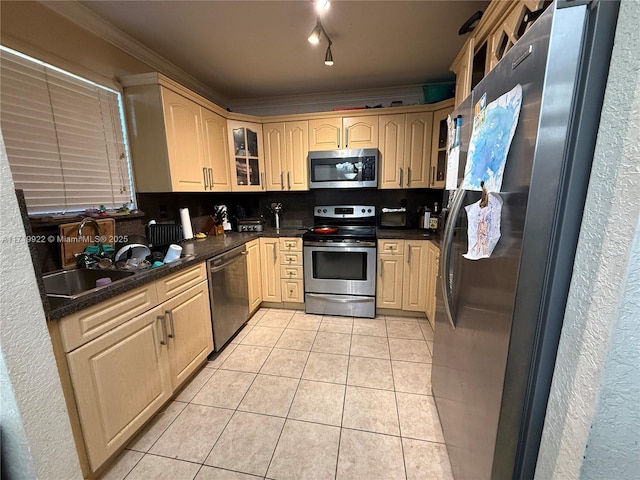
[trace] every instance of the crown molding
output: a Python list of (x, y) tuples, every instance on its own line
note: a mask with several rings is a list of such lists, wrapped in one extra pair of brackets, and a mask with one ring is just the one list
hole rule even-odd
[(75, 24), (106, 41), (116, 47), (160, 72), (215, 103), (222, 106), (228, 103), (227, 99), (177, 66), (118, 28), (75, 0), (71, 1), (40, 1), (41, 4)]

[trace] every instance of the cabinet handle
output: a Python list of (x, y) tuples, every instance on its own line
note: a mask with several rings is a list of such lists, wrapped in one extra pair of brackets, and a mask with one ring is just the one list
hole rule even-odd
[(203, 168), (204, 187), (205, 190), (209, 188), (208, 181), (207, 169), (208, 168), (204, 167)]
[(409, 264), (411, 260), (411, 250), (412, 252), (410, 245), (407, 249), (407, 263)]
[(288, 190), (291, 190), (290, 173), (291, 172), (287, 172), (287, 178)]
[(411, 171), (410, 167), (407, 167), (407, 187), (409, 187), (411, 180)]
[(383, 264), (384, 264), (382, 259), (379, 260), (380, 268), (380, 276), (382, 279), (383, 275)]
[(431, 185), (435, 184), (436, 176), (435, 167), (436, 166), (432, 167), (432, 175), (430, 183)]
[(168, 310), (165, 311), (165, 316), (169, 316), (169, 320), (171, 331), (168, 335), (169, 338), (173, 338), (175, 337), (175, 333), (173, 317), (172, 311)]
[(345, 130), (345, 148), (349, 147), (348, 146), (348, 134), (349, 130), (347, 127)]
[(162, 339), (160, 340), (160, 344), (162, 345), (166, 345), (168, 340), (167, 337), (167, 332), (165, 322), (165, 316), (163, 315), (158, 315), (157, 318), (160, 322), (162, 331)]
[(399, 168), (399, 186), (402, 187), (402, 176), (403, 172), (402, 168)]
[(265, 185), (264, 172), (261, 172), (260, 177), (262, 190), (266, 189), (265, 188)]
[(284, 182), (283, 177), (283, 173), (281, 170), (280, 175), (280, 179), (281, 189), (284, 190)]
[(337, 132), (337, 147), (340, 148), (340, 129), (338, 129)]
[(213, 190), (214, 186), (213, 170), (214, 169), (210, 168), (207, 170), (209, 171), (210, 181), (210, 189)]
[(278, 260), (277, 259), (277, 249), (274, 245), (273, 253), (274, 261)]

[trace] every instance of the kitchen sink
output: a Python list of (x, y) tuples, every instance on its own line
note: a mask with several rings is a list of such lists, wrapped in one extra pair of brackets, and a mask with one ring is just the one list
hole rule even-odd
[[(43, 275), (44, 288), (47, 295), (53, 297), (74, 299), (96, 291), (110, 284), (128, 278), (136, 272), (118, 270), (82, 269), (62, 270)], [(100, 279), (110, 279), (108, 280), (100, 280), (99, 284), (107, 283), (107, 285), (97, 285), (96, 282)]]

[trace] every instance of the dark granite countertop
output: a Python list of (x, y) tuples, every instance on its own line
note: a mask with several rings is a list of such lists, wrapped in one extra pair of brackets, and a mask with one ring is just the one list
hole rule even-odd
[[(116, 282), (86, 296), (75, 299), (68, 299), (48, 297), (48, 309), (45, 303), (45, 312), (48, 320), (56, 320), (128, 291), (132, 289), (159, 279), (165, 276), (209, 259), (259, 237), (301, 237), (307, 229), (303, 228), (278, 230), (268, 226), (262, 233), (245, 233), (229, 232), (219, 236), (209, 236), (205, 239), (196, 239), (182, 242), (184, 256), (177, 262), (157, 268), (141, 271), (121, 281)], [(377, 237), (381, 239), (430, 240), (439, 245), (441, 237), (418, 229), (387, 229), (377, 228)]]
[(45, 312), (48, 320), (56, 320), (143, 285), (185, 268), (207, 260), (259, 237), (300, 237), (307, 229), (283, 229), (267, 228), (262, 233), (245, 233), (229, 232), (219, 236), (209, 236), (205, 239), (195, 239), (182, 242), (183, 256), (179, 261), (156, 268), (141, 271), (121, 281), (115, 282), (95, 292), (76, 299), (69, 299), (48, 297), (48, 309), (45, 303)]
[(378, 239), (392, 239), (415, 240), (430, 240), (438, 246), (440, 246), (441, 237), (441, 233), (431, 233), (425, 230), (417, 229), (396, 229), (382, 228), (378, 227), (376, 231)]

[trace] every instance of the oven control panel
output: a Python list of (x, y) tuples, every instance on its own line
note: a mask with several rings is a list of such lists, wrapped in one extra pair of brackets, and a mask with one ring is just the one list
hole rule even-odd
[(375, 217), (375, 206), (367, 206), (359, 205), (355, 206), (342, 205), (338, 206), (318, 206), (314, 207), (314, 216), (319, 217), (346, 219), (358, 219)]

